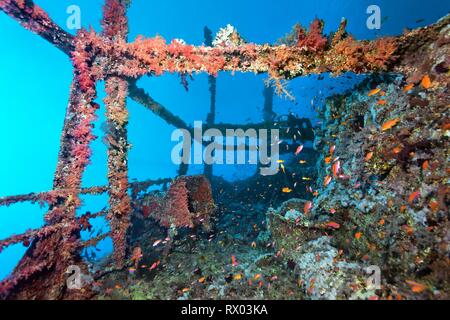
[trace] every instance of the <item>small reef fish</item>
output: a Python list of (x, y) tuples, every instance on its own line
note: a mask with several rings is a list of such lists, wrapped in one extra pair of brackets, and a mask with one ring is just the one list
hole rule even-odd
[(156, 240), (153, 244), (152, 246), (155, 247), (163, 241), (161, 240)]
[(337, 161), (333, 163), (332, 168), (332, 172), (334, 177), (337, 177), (341, 167), (340, 166), (340, 161)]
[(377, 103), (377, 105), (386, 105), (387, 101), (385, 100), (378, 100)]
[(335, 145), (331, 145), (329, 149), (330, 156), (331, 154), (332, 156), (335, 150)]
[(389, 120), (384, 123), (381, 127), (382, 132), (383, 131), (386, 131), (390, 129), (396, 125), (400, 120), (400, 118), (395, 118), (390, 120)]
[(283, 164), (281, 162), (280, 166), (283, 172), (284, 174), (285, 172), (285, 168)]
[(284, 187), (282, 190), (283, 193), (288, 193), (292, 192), (292, 189), (288, 188), (289, 187)]
[(128, 269), (130, 274), (134, 274), (136, 271), (136, 269), (134, 268), (130, 268)]
[(365, 157), (365, 160), (366, 162), (371, 160), (373, 156), (373, 152), (368, 152)]
[(394, 154), (397, 154), (401, 152), (402, 150), (402, 148), (400, 147), (394, 147), (392, 151), (393, 151)]
[(296, 150), (294, 154), (297, 156), (303, 149), (303, 145), (299, 145)]
[(422, 168), (424, 171), (428, 169), (429, 165), (429, 161), (427, 160), (425, 160), (422, 164)]
[(157, 261), (153, 263), (149, 269), (149, 270), (153, 270), (154, 269), (160, 264), (160, 260), (157, 260)]
[(419, 283), (411, 280), (406, 280), (405, 282), (411, 287), (411, 291), (415, 293), (419, 293), (422, 292), (427, 289), (427, 286), (424, 284)]
[(408, 203), (411, 204), (420, 196), (420, 191), (414, 191), (416, 192), (412, 192), (408, 198)]
[(311, 201), (307, 201), (304, 206), (304, 214), (307, 215), (310, 210), (311, 209), (313, 205)]
[(299, 163), (301, 164), (305, 164), (308, 162), (304, 160), (300, 160)]
[(239, 263), (237, 261), (235, 256), (233, 254), (231, 257), (232, 262), (232, 266), (234, 267), (238, 265)]
[(330, 155), (328, 158), (327, 156), (324, 160), (326, 164), (332, 163), (331, 162), (332, 158)]
[(421, 83), (422, 87), (426, 89), (430, 88), (431, 86), (431, 80), (429, 76), (427, 75), (426, 75), (422, 78)]
[(429, 206), (430, 208), (433, 213), (437, 212), (439, 209), (439, 204), (436, 200), (432, 200), (429, 202)]
[(326, 186), (330, 183), (332, 178), (330, 177), (332, 176), (327, 175), (324, 179), (324, 186)]
[(202, 278), (198, 279), (198, 282), (201, 283), (205, 282), (206, 277), (205, 279), (205, 277), (200, 277)]
[(404, 92), (410, 91), (413, 87), (414, 89), (414, 84), (410, 84), (406, 85), (403, 89)]
[(313, 180), (309, 177), (302, 177), (302, 180), (307, 181)]
[(340, 228), (340, 224), (332, 221), (331, 221), (327, 223), (326, 226), (326, 227), (335, 229), (339, 229)]
[(234, 280), (241, 280), (242, 278), (242, 274), (238, 273), (240, 274), (235, 274), (233, 277)]
[(356, 232), (355, 234), (355, 238), (358, 240), (361, 238), (362, 234), (361, 232)]
[(372, 96), (375, 95), (381, 91), (381, 90), (380, 88), (376, 88), (372, 90), (368, 93), (368, 96)]

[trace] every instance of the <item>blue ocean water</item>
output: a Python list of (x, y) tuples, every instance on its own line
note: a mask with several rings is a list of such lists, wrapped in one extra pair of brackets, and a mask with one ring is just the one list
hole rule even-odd
[[(288, 32), (296, 22), (307, 26), (316, 16), (324, 20), (326, 34), (336, 29), (342, 17), (348, 18), (348, 31), (358, 39), (372, 39), (380, 36), (401, 34), (405, 28), (413, 28), (430, 24), (449, 12), (450, 2), (441, 0), (377, 1), (368, 0), (334, 1), (325, 0), (315, 1), (244, 1), (240, 0), (214, 1), (157, 1), (133, 0), (129, 13), (130, 29), (130, 42), (138, 35), (151, 36), (158, 34), (169, 40), (177, 38), (196, 45), (204, 43), (203, 28), (207, 25), (213, 32), (231, 23), (247, 41), (258, 43), (273, 43)], [(0, 89), (1, 103), (0, 132), (2, 151), (0, 159), (0, 196), (20, 194), (50, 190), (57, 159), (60, 135), (68, 99), (72, 68), (68, 57), (39, 37), (29, 32), (4, 14), (0, 12), (0, 32), (2, 43), (0, 54)], [(130, 112), (129, 137), (132, 147), (129, 156), (129, 179), (142, 180), (175, 176), (177, 168), (172, 162), (170, 156), (173, 144), (170, 140), (172, 128), (143, 107), (129, 100), (128, 104)], [(217, 122), (241, 123), (262, 121), (264, 75), (220, 73), (217, 80)], [(190, 124), (198, 120), (205, 121), (209, 108), (208, 75), (195, 75), (187, 93), (181, 84), (179, 76), (167, 74), (160, 77), (144, 78), (138, 82), (155, 99)], [(316, 121), (314, 109), (309, 101), (347, 90), (364, 77), (353, 76), (342, 84), (340, 79), (326, 76), (321, 82), (315, 77), (298, 78), (290, 82), (290, 90), (297, 99), (295, 103), (276, 96), (273, 109), (279, 114), (293, 112)], [(41, 226), (46, 208), (24, 203), (0, 208), (0, 239)], [(37, 4), (46, 10), (57, 23), (66, 29), (67, 7), (75, 3), (81, 8), (83, 27), (100, 30), (103, 0), (36, 0)], [(98, 112), (99, 117), (94, 132), (99, 138), (92, 144), (93, 154), (92, 161), (83, 178), (83, 186), (106, 185), (106, 147), (102, 142), (101, 124), (105, 121), (103, 106)], [(8, 275), (26, 249), (21, 244), (6, 249), (0, 255), (0, 279)], [(240, 179), (252, 173), (257, 167), (221, 166), (214, 171), (228, 179)], [(373, 4), (380, 6), (383, 24), (380, 30), (370, 30), (366, 27), (367, 7)], [(107, 196), (85, 196), (79, 212), (98, 211), (107, 205)], [(110, 239), (99, 245), (100, 255), (109, 253), (111, 249)], [(99, 83), (98, 100), (100, 104), (104, 94), (103, 86)], [(106, 231), (107, 227), (101, 218), (94, 225)], [(203, 166), (191, 166), (189, 173), (201, 172)]]

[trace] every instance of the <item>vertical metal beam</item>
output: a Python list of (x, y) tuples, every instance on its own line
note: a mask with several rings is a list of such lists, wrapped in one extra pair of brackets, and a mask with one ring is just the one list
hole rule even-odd
[[(130, 224), (131, 200), (128, 194), (128, 151), (129, 147), (127, 138), (128, 111), (126, 108), (126, 99), (128, 92), (128, 81), (115, 76), (108, 76), (105, 82), (105, 89), (107, 96), (104, 100), (106, 108), (106, 115), (108, 126), (107, 138), (108, 144), (108, 179), (110, 187), (108, 191), (109, 195), (109, 210), (107, 217), (110, 223), (111, 232), (114, 248), (114, 259), (117, 267), (122, 268), (126, 255), (126, 235)], [(105, 4), (102, 24), (103, 28), (103, 35), (116, 42), (126, 42), (128, 31), (128, 22), (126, 14), (127, 0), (107, 0)]]
[[(216, 110), (216, 86), (217, 84), (216, 77), (212, 75), (209, 75), (208, 78), (210, 97), (210, 112), (208, 113), (206, 122), (208, 127), (213, 127), (215, 122)], [(212, 46), (212, 32), (206, 25), (204, 29), (205, 45), (208, 46)], [(208, 164), (204, 164), (204, 174), (210, 182), (212, 182), (213, 170), (213, 166)]]

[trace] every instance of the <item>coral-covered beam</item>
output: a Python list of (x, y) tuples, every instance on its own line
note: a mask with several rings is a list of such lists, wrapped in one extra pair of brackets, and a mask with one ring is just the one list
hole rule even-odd
[(111, 77), (106, 80), (106, 88), (107, 96), (105, 100), (109, 130), (108, 135), (108, 160), (109, 202), (110, 207), (107, 217), (110, 222), (111, 234), (114, 245), (114, 255), (117, 267), (120, 267), (124, 262), (126, 251), (126, 233), (130, 224), (129, 219), (129, 215), (131, 211), (131, 202), (128, 193), (128, 161), (127, 156), (129, 146), (127, 140), (127, 131), (126, 126), (128, 122), (128, 112), (126, 108), (127, 81), (116, 77)]
[[(260, 45), (240, 42), (239, 44), (228, 43), (224, 45), (217, 44), (213, 47), (188, 45), (178, 39), (168, 43), (161, 37), (145, 39), (140, 37), (130, 44), (120, 40), (113, 42), (92, 32), (85, 34), (86, 42), (94, 48), (93, 53), (96, 57), (96, 68), (98, 77), (103, 78), (110, 74), (114, 75), (135, 78), (148, 74), (159, 75), (165, 72), (188, 74), (198, 72), (206, 72), (214, 76), (220, 71), (264, 73), (269, 73), (270, 78), (280, 85), (280, 80), (293, 78), (298, 76), (328, 72), (335, 74), (345, 72), (366, 73), (380, 71), (395, 71), (399, 61), (416, 49), (408, 45), (415, 42), (410, 38), (427, 39), (427, 35), (431, 36), (448, 24), (450, 18), (446, 17), (435, 24), (419, 31), (413, 31), (403, 36), (381, 38), (371, 41), (362, 41), (356, 40), (345, 32), (343, 23), (337, 32), (329, 39), (322, 34), (322, 28), (317, 26), (317, 19), (311, 26), (309, 32), (303, 31), (298, 34), (298, 41), (294, 44), (273, 46), (268, 44)], [(432, 37), (426, 41), (433, 41)]]
[(108, 237), (111, 236), (110, 232), (106, 233), (105, 233), (98, 236), (82, 242), (80, 245), (85, 248), (87, 247), (94, 246), (95, 246), (100, 242), (104, 240)]
[[(108, 159), (109, 203), (110, 207), (107, 217), (110, 223), (112, 240), (114, 245), (114, 256), (116, 267), (121, 267), (124, 263), (126, 255), (126, 236), (128, 228), (130, 224), (131, 200), (128, 194), (128, 151), (129, 147), (127, 137), (128, 111), (126, 107), (126, 100), (128, 93), (128, 80), (115, 76), (107, 76), (105, 84), (105, 90), (107, 95), (104, 100), (106, 108), (106, 114), (108, 126)], [(113, 42), (120, 41), (126, 41), (128, 30), (128, 21), (126, 15), (127, 0), (106, 0), (102, 24), (104, 36)]]
[[(63, 197), (67, 196), (65, 192), (70, 192), (67, 190), (59, 190), (55, 191), (50, 191), (38, 193), (30, 193), (21, 195), (17, 195), (2, 197), (0, 199), (0, 206), (9, 206), (16, 203), (25, 202), (37, 203), (38, 202), (44, 204), (44, 203), (49, 204), (55, 203), (57, 197)], [(149, 187), (155, 185), (161, 185), (169, 182), (173, 179), (169, 178), (161, 179), (129, 182), (128, 188), (134, 191), (135, 190), (145, 190)], [(94, 186), (80, 189), (80, 194), (86, 195), (84, 194), (97, 195), (102, 194), (108, 191), (109, 186)]]
[(14, 235), (8, 238), (4, 239), (0, 241), (0, 254), (4, 248), (17, 243), (24, 243), (27, 247), (33, 239), (38, 238), (42, 238), (62, 229), (65, 226), (61, 223), (59, 224), (55, 224), (47, 226), (34, 230), (29, 230), (19, 235)]
[[(95, 113), (99, 106), (93, 102), (96, 96), (95, 81), (91, 76), (90, 57), (82, 37), (76, 37), (75, 48), (72, 54), (72, 59), (75, 69), (75, 77), (71, 89), (70, 99), (65, 118), (57, 167), (54, 180), (54, 192), (64, 192), (63, 196), (55, 197), (50, 205), (50, 209), (45, 216), (46, 223), (50, 226), (62, 224), (61, 228), (50, 234), (46, 234), (42, 237), (34, 240), (27, 252), (14, 270), (12, 275), (3, 281), (0, 287), (9, 288), (7, 292), (1, 293), (11, 298), (22, 299), (36, 298), (45, 299), (61, 298), (70, 293), (66, 292), (61, 284), (65, 283), (66, 273), (68, 266), (73, 265), (84, 266), (79, 254), (80, 250), (79, 240), (81, 227), (76, 218), (76, 208), (80, 205), (79, 192), (81, 188), (82, 175), (89, 161), (91, 153), (89, 146), (90, 142), (95, 138), (92, 133), (92, 123), (96, 117)], [(26, 281), (33, 276), (33, 281)]]
[(389, 61), (393, 56), (397, 48), (395, 38), (384, 38), (373, 41), (358, 41), (348, 37), (339, 40), (320, 49), (314, 50), (308, 47), (288, 46), (284, 45), (278, 46), (247, 44), (236, 46), (212, 47), (197, 47), (185, 44), (175, 40), (169, 44), (161, 37), (149, 39), (138, 39), (134, 42), (128, 44), (122, 43), (116, 44), (108, 43), (91, 33), (91, 42), (98, 45), (104, 53), (99, 53), (110, 57), (102, 61), (116, 61), (104, 65), (105, 72), (130, 77), (137, 77), (147, 74), (159, 75), (165, 72), (187, 73), (204, 72), (215, 75), (220, 71), (233, 71), (260, 73), (268, 72), (273, 78), (291, 78), (303, 75), (326, 72), (339, 73), (349, 71), (360, 73), (385, 70)]
[[(0, 241), (0, 254), (4, 248), (17, 243), (22, 243), (27, 246), (35, 239), (39, 239), (61, 230), (65, 228), (65, 223), (59, 223), (55, 224), (49, 225), (36, 229), (27, 231), (21, 234), (13, 235), (7, 238)], [(103, 216), (106, 214), (106, 211), (100, 211), (96, 213), (87, 213), (76, 218), (76, 223), (80, 225), (83, 229), (83, 225), (87, 223), (88, 220)]]
[(4, 11), (5, 13), (16, 20), (27, 29), (41, 36), (48, 41), (53, 44), (67, 54), (70, 55), (74, 48), (74, 37), (65, 31), (50, 19), (46, 12), (42, 10), (39, 6), (35, 5), (33, 1), (29, 0), (0, 0), (0, 10)]

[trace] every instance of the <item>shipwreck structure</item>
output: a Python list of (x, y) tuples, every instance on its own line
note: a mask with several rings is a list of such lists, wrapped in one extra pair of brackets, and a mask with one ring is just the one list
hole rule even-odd
[[(45, 226), (0, 241), (0, 250), (17, 242), (30, 246), (10, 277), (0, 282), (0, 298), (72, 299), (89, 298), (93, 294), (87, 290), (68, 290), (66, 284), (66, 270), (71, 265), (84, 265), (79, 253), (82, 249), (110, 236), (114, 245), (114, 259), (117, 268), (121, 269), (130, 250), (127, 246), (126, 235), (129, 228), (132, 198), (139, 189), (153, 185), (169, 183), (172, 179), (131, 183), (128, 179), (128, 144), (127, 135), (128, 113), (126, 105), (127, 96), (149, 109), (156, 115), (174, 127), (192, 130), (184, 121), (158, 102), (154, 101), (145, 91), (137, 86), (137, 80), (144, 75), (159, 76), (165, 72), (178, 73), (183, 76), (205, 71), (210, 75), (211, 107), (206, 126), (227, 129), (251, 127), (257, 129), (271, 126), (271, 110), (267, 106), (263, 123), (241, 126), (229, 124), (215, 124), (215, 77), (219, 71), (267, 73), (277, 92), (284, 93), (284, 81), (300, 76), (329, 72), (335, 74), (346, 72), (365, 73), (384, 71), (412, 73), (406, 57), (435, 40), (439, 31), (450, 22), (448, 17), (429, 27), (412, 31), (402, 36), (383, 38), (372, 41), (357, 41), (345, 32), (345, 19), (335, 33), (327, 37), (322, 33), (323, 21), (315, 20), (307, 31), (301, 27), (296, 30), (295, 43), (288, 45), (259, 45), (245, 42), (235, 31), (229, 39), (218, 38), (213, 42), (211, 32), (205, 30), (206, 41), (204, 46), (193, 46), (177, 40), (167, 43), (162, 37), (148, 38), (139, 37), (130, 43), (127, 38), (128, 24), (126, 13), (129, 0), (105, 0), (101, 33), (81, 29), (74, 37), (51, 20), (47, 13), (30, 0), (0, 0), (0, 9), (27, 29), (44, 38), (65, 53), (73, 63), (74, 75), (62, 133), (58, 163), (54, 177), (53, 191), (0, 198), (0, 205), (9, 205), (24, 201), (46, 203), (50, 207), (45, 216)], [(93, 139), (92, 126), (98, 106), (94, 101), (96, 97), (96, 84), (104, 80), (107, 96), (104, 100), (108, 122), (108, 185), (81, 189), (81, 178), (91, 155), (90, 143)], [(107, 210), (76, 217), (75, 212), (80, 205), (80, 194), (109, 193), (109, 206)], [(85, 229), (89, 219), (105, 215), (112, 229), (109, 233), (83, 243), (80, 239), (80, 231)], [(181, 165), (178, 175), (185, 175), (188, 167)], [(207, 166), (204, 171), (207, 176), (212, 177), (212, 168)]]

